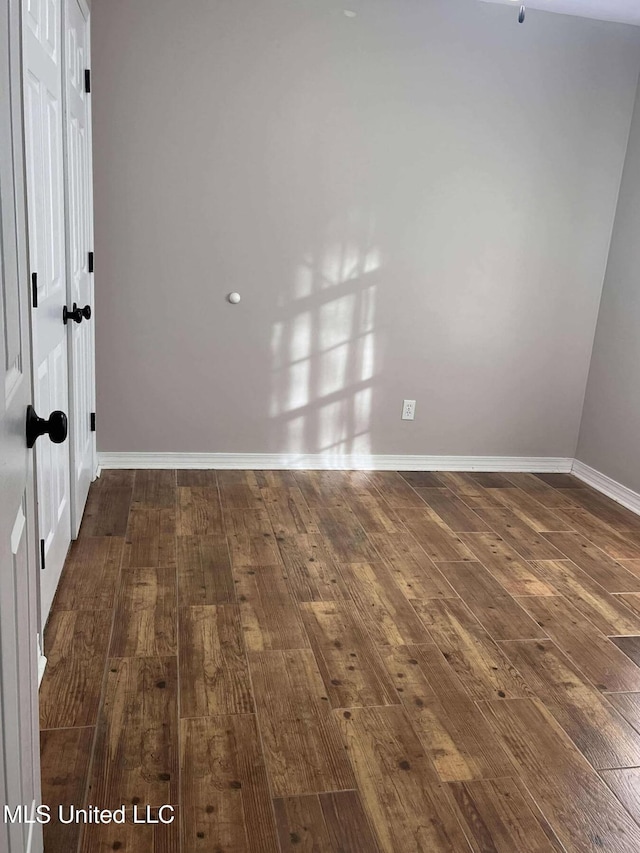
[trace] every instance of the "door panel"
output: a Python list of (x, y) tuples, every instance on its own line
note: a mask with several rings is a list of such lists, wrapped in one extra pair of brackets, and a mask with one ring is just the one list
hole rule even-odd
[[(67, 298), (66, 287), (64, 209), (62, 75), (60, 36), (62, 23), (60, 0), (24, 0), (24, 41), (25, 115), (30, 267), (37, 276), (37, 306), (32, 309), (32, 322), (36, 412), (46, 418), (52, 410), (59, 409), (69, 414), (67, 337), (68, 331), (61, 318)], [(37, 443), (37, 483), (39, 531), (44, 543), (45, 568), (41, 575), (40, 603), (42, 624), (46, 621), (71, 538), (70, 464), (69, 441), (57, 446), (46, 440)]]
[[(89, 10), (81, 0), (65, 0), (65, 111), (66, 143), (67, 274), (69, 285), (68, 303), (94, 307), (93, 277), (89, 270), (88, 257), (93, 248), (92, 227), (92, 188), (90, 142), (90, 112), (89, 95), (85, 92), (84, 73), (89, 64)], [(77, 535), (95, 468), (94, 435), (91, 431), (91, 413), (94, 408), (94, 319), (77, 324), (72, 322), (69, 334), (71, 389), (71, 462), (72, 534)]]
[[(0, 364), (4, 380), (0, 388), (0, 620), (0, 804), (7, 804), (12, 811), (18, 806), (33, 807), (40, 799), (37, 697), (37, 564), (34, 547), (35, 531), (32, 454), (26, 449), (25, 430), (26, 407), (31, 401), (31, 368), (29, 338), (29, 301), (22, 149), (20, 42), (20, 18), (18, 0), (9, 0), (0, 11), (0, 205)], [(0, 850), (10, 853), (41, 853), (43, 849), (41, 826), (35, 824), (2, 822), (0, 826)]]

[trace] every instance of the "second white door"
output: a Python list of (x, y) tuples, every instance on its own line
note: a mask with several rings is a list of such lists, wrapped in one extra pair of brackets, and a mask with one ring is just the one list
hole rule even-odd
[(85, 73), (90, 65), (89, 10), (84, 0), (64, 0), (65, 65), (64, 76), (66, 178), (68, 300), (71, 308), (81, 309), (76, 316), (81, 322), (69, 321), (70, 389), (71, 516), (72, 536), (77, 536), (91, 483), (95, 473), (95, 446), (93, 430), (94, 386), (93, 253), (90, 100)]

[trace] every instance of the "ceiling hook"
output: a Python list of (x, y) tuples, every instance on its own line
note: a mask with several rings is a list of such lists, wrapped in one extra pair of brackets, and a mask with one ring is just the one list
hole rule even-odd
[(522, 4), (520, 8), (518, 19), (519, 23), (523, 23), (525, 19), (526, 13), (526, 9), (524, 4)]

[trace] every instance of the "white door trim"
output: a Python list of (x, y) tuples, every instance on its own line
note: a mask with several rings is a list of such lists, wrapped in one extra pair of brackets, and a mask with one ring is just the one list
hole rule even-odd
[(95, 432), (89, 432), (90, 414), (95, 411), (95, 305), (94, 276), (88, 265), (88, 253), (94, 251), (91, 114), (91, 95), (84, 92), (84, 72), (91, 67), (90, 28), (90, 9), (85, 0), (62, 0), (62, 58), (63, 146), (65, 185), (65, 243), (67, 259), (67, 304), (90, 305), (93, 313), (90, 320), (84, 320), (79, 327), (71, 321), (67, 326), (68, 344), (70, 475), (71, 513), (71, 536), (75, 539), (78, 535), (90, 483), (95, 478), (97, 466)]

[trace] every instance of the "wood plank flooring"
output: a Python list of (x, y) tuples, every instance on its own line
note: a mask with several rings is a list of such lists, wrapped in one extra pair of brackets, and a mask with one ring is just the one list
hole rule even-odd
[[(638, 853), (640, 837), (640, 518), (568, 475), (484, 473), (281, 471), (105, 471), (93, 485), (79, 538), (70, 550), (44, 638), (48, 665), (40, 692), (43, 801), (48, 806), (126, 808), (126, 823), (86, 826), (51, 821), (45, 828), (45, 853), (463, 853)], [(149, 806), (153, 816), (162, 805), (174, 808), (174, 824), (134, 824), (132, 814)]]

